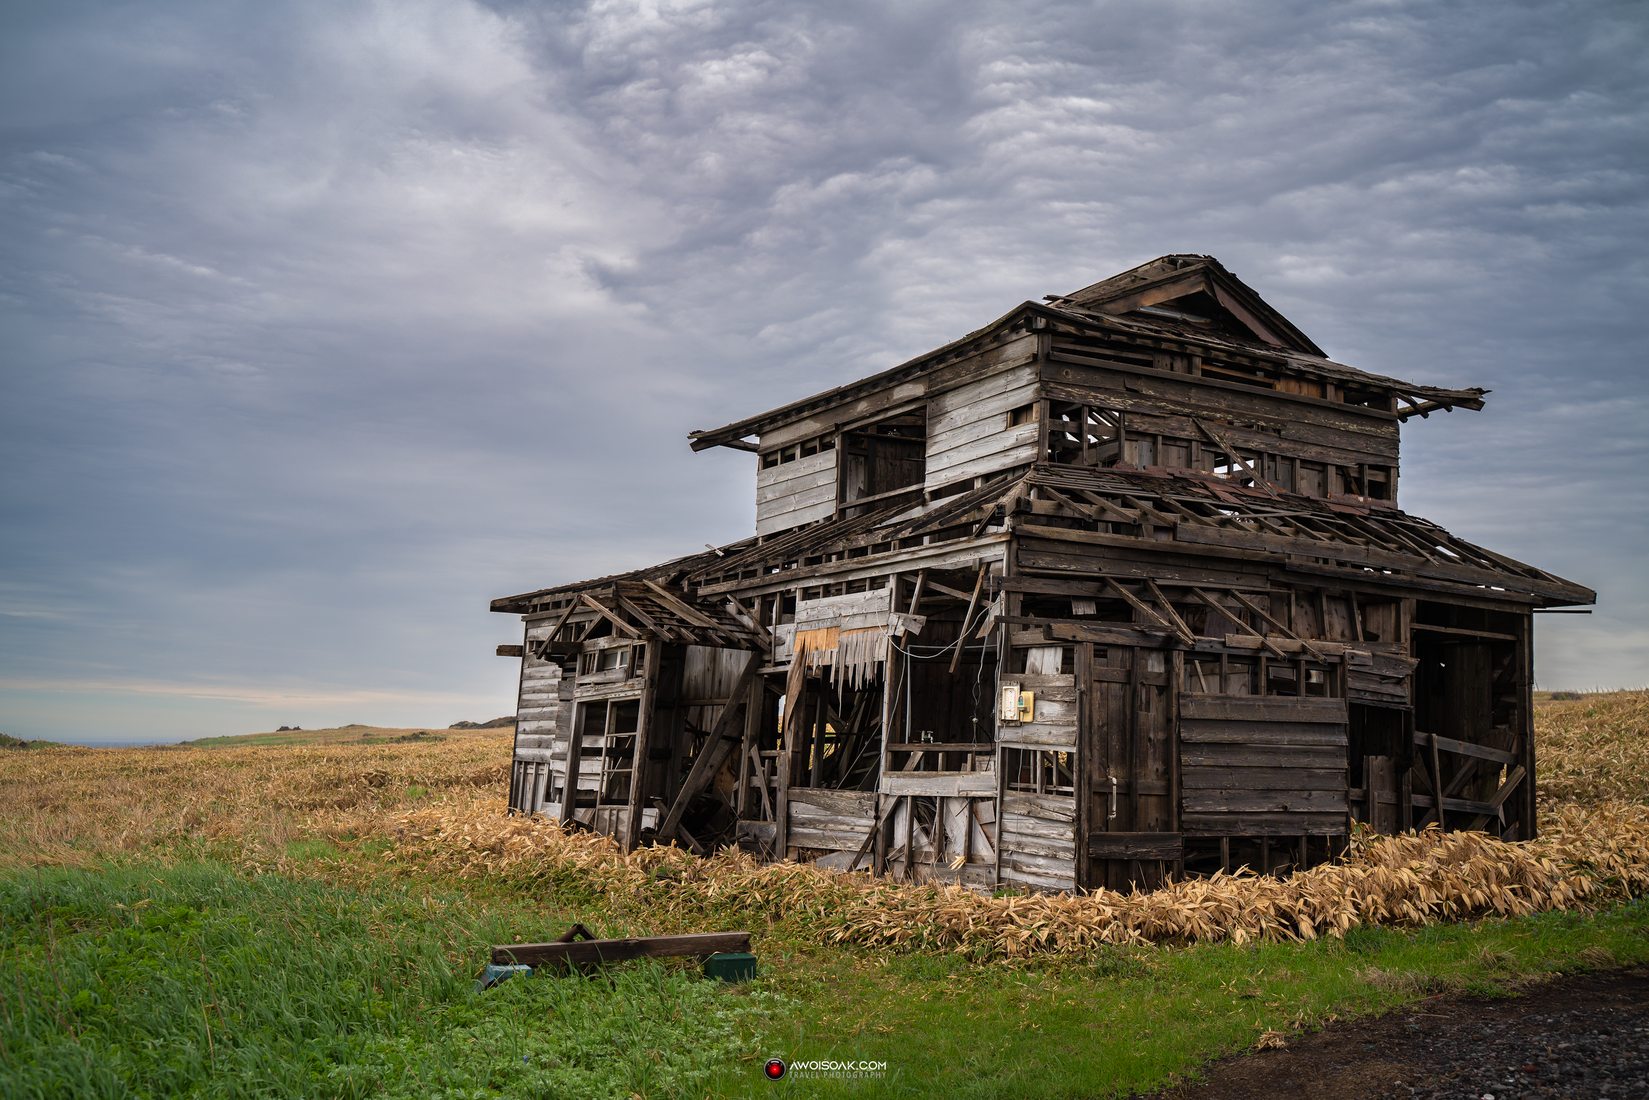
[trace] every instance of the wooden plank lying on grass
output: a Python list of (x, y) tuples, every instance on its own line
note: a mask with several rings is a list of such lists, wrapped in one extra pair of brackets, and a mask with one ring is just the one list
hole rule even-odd
[(491, 961), (496, 964), (516, 963), (537, 966), (572, 968), (595, 966), (645, 957), (705, 957), (722, 952), (748, 952), (750, 948), (750, 933), (739, 931), (615, 939), (590, 939), (562, 942), (497, 945), (492, 948)]

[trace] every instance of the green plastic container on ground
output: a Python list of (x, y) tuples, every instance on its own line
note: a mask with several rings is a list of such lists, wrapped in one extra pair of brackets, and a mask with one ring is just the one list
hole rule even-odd
[(757, 974), (757, 960), (753, 954), (746, 952), (726, 952), (711, 955), (704, 963), (704, 972), (706, 976), (727, 982), (740, 982), (754, 979)]

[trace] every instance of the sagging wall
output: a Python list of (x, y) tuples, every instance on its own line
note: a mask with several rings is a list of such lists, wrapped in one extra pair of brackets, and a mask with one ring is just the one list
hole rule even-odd
[[(1028, 362), (983, 377), (930, 397), (927, 404), (927, 442), (925, 488), (932, 490), (963, 480), (1036, 461), (1038, 425), (1033, 414), (1039, 384), (1035, 362)], [(1033, 345), (1027, 337), (1021, 353), (1029, 353)]]
[(764, 536), (829, 517), (834, 514), (837, 504), (839, 451), (833, 434), (766, 450), (759, 456), (756, 484), (756, 535)]
[[(655, 830), (680, 787), (706, 732), (721, 728), (728, 707), (741, 702), (751, 654), (743, 649), (665, 641), (635, 631), (585, 639), (575, 644), (552, 641), (550, 632), (571, 622), (574, 631), (589, 623), (589, 617), (548, 616), (528, 620), (523, 645), (516, 739), (510, 794), (510, 809), (589, 827), (632, 846)], [(731, 784), (723, 781), (719, 795), (731, 798)]]
[(522, 813), (540, 813), (559, 820), (561, 809), (560, 791), (565, 785), (567, 737), (570, 721), (573, 679), (564, 676), (561, 664), (547, 656), (543, 649), (551, 626), (549, 622), (526, 622), (519, 680), (515, 745), (508, 807)]

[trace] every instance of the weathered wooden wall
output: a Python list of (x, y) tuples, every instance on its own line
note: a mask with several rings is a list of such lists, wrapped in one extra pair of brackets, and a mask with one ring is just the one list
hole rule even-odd
[(1038, 426), (1033, 418), (1016, 425), (1009, 423), (1013, 411), (1036, 401), (1038, 382), (1035, 363), (1026, 363), (975, 380), (930, 397), (927, 407), (927, 446), (925, 488), (933, 490), (955, 482), (1036, 461)]
[(1180, 723), (1183, 829), (1187, 834), (1261, 836), (1343, 835), (1347, 829), (1347, 713), (1344, 699), (1212, 696), (1184, 695), (1180, 700)]
[(833, 447), (769, 467), (758, 462), (756, 500), (756, 534), (767, 535), (831, 516), (837, 507), (838, 461), (839, 450)]
[(547, 637), (551, 624), (543, 621), (526, 624), (524, 649), (520, 669), (515, 746), (510, 807), (522, 812), (559, 816), (559, 803), (553, 796), (565, 773), (572, 680), (563, 681), (561, 665), (538, 654), (536, 646)]

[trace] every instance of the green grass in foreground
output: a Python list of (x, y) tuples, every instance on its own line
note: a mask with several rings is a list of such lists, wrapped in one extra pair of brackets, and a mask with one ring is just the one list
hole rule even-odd
[[(588, 977), (517, 979), (479, 996), (470, 990), (489, 943), (553, 934), (576, 918), (609, 932), (589, 905), (494, 888), (358, 876), (355, 888), (318, 881), (349, 858), (326, 841), (300, 842), (288, 855), (309, 861), (315, 877), (245, 876), (215, 863), (18, 872), (0, 880), (0, 1095), (547, 1096), (817, 1095), (1102, 1096), (1155, 1088), (1219, 1055), (1250, 1048), (1260, 1033), (1391, 1008), (1441, 988), (1500, 993), (1526, 978), (1569, 969), (1649, 961), (1649, 903), (1639, 902), (1591, 917), (1563, 914), (1407, 931), (1359, 928), (1344, 942), (1115, 950), (1084, 960), (978, 963), (949, 955), (892, 956), (828, 946), (782, 922), (756, 932), (763, 977), (742, 988), (703, 980), (688, 964), (635, 963)], [(766, 1082), (759, 1067), (772, 1054), (792, 1059), (886, 1060), (889, 1072), (880, 1080)]]
[(507, 936), (499, 915), (471, 910), (456, 899), (392, 888), (358, 891), (273, 876), (245, 878), (220, 865), (15, 873), (0, 878), (0, 971), (9, 987), (0, 998), (0, 1094), (10, 1098), (57, 1096), (386, 1096), (437, 1097), (673, 1095), (698, 1089), (713, 1069), (748, 1049), (751, 1022), (775, 1007), (774, 994), (722, 987), (682, 967), (650, 962), (610, 970), (594, 978), (512, 980), (480, 996), (471, 991), (485, 945)]

